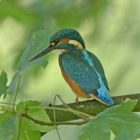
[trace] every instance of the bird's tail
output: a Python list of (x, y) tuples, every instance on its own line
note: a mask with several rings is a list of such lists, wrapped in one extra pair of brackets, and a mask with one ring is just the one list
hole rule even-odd
[(108, 89), (104, 86), (102, 86), (98, 89), (97, 90), (98, 93), (97, 98), (98, 98), (103, 102), (108, 105), (110, 106), (111, 105), (115, 104), (115, 101), (110, 97)]

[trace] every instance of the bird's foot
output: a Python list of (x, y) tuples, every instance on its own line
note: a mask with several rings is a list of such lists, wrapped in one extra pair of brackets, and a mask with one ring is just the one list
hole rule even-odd
[(75, 102), (76, 103), (78, 104), (79, 102), (78, 97), (76, 97)]

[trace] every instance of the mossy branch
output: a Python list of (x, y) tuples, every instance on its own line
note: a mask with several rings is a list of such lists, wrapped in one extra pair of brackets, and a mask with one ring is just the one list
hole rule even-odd
[[(46, 108), (47, 113), (52, 121), (53, 122), (48, 122), (40, 120), (38, 120), (30, 116), (26, 113), (25, 112), (20, 114), (22, 116), (27, 118), (36, 123), (40, 125), (46, 125), (50, 126), (63, 125), (79, 125), (84, 124), (91, 120), (92, 119), (96, 118), (96, 115), (104, 110), (104, 109), (109, 108), (109, 106), (102, 104), (95, 100), (92, 100), (82, 101), (78, 103), (75, 103), (67, 104), (63, 101), (59, 95), (56, 96), (63, 102), (63, 105), (57, 105), (53, 106), (51, 105), (47, 107)], [(138, 112), (140, 112), (140, 93), (138, 93), (136, 94), (126, 95), (113, 97), (116, 103), (115, 105), (119, 104), (124, 101), (128, 99), (138, 100), (137, 101), (137, 103), (133, 111)], [(54, 119), (54, 110), (55, 112), (55, 122)], [(8, 110), (11, 112), (13, 112), (13, 110)], [(78, 120), (79, 119), (81, 120)]]
[[(93, 116), (95, 116), (99, 113), (103, 111), (105, 109), (110, 107), (108, 106), (107, 106), (98, 102), (99, 101), (92, 100), (88, 100), (86, 101), (82, 101), (78, 103), (72, 103), (68, 104), (68, 106), (75, 110), (89, 114)], [(52, 108), (56, 107), (56, 121), (70, 121), (78, 119), (80, 119), (79, 117), (71, 112), (69, 112), (64, 109), (65, 110), (60, 109), (59, 111), (59, 108), (64, 108), (66, 107), (63, 105), (58, 105), (54, 106), (50, 105), (50, 107), (46, 108), (46, 110), (49, 115), (52, 121), (53, 119), (53, 113)], [(119, 96), (113, 97), (113, 98), (115, 101), (116, 102), (115, 105), (120, 104), (121, 102), (126, 100), (127, 99), (133, 99), (138, 101), (136, 106), (135, 107), (133, 111), (138, 112), (140, 111), (140, 93), (136, 93), (138, 94), (134, 94)]]

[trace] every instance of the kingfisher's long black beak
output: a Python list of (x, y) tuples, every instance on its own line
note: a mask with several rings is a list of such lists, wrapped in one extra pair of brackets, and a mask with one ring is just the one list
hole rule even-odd
[(28, 61), (30, 61), (30, 62), (41, 57), (50, 52), (55, 48), (52, 47), (48, 47), (48, 48), (44, 50), (37, 55)]

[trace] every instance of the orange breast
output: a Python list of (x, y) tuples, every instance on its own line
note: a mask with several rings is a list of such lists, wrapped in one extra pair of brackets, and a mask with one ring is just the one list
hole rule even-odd
[(89, 96), (84, 93), (84, 92), (76, 82), (62, 69), (64, 68), (61, 68), (61, 71), (63, 76), (65, 80), (73, 91), (78, 97), (82, 97), (91, 98)]

